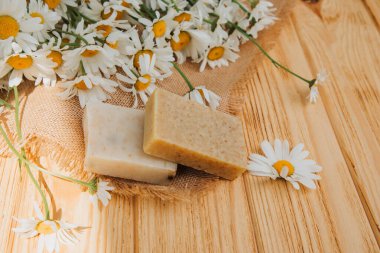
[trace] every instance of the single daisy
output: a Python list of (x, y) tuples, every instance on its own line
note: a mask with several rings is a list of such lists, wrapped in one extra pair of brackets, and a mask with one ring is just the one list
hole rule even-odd
[(103, 101), (108, 100), (110, 96), (105, 92), (111, 93), (115, 92), (118, 85), (117, 83), (109, 79), (97, 76), (90, 74), (77, 77), (73, 80), (68, 81), (64, 81), (59, 84), (61, 88), (65, 89), (62, 93), (58, 94), (59, 97), (66, 100), (73, 98), (74, 96), (78, 96), (81, 107), (84, 108), (89, 101), (94, 100)]
[(216, 37), (214, 41), (210, 45), (208, 49), (204, 54), (202, 62), (200, 66), (200, 72), (204, 71), (206, 65), (209, 65), (212, 69), (216, 67), (227, 66), (229, 65), (229, 62), (235, 62), (240, 56), (235, 52), (239, 52), (239, 41), (235, 39), (230, 38), (225, 41), (221, 37)]
[(77, 7), (77, 5), (76, 0), (43, 0), (45, 4), (49, 7), (49, 9), (53, 10), (59, 14), (59, 15), (64, 17), (67, 18), (67, 6), (76, 7)]
[(49, 42), (42, 45), (42, 50), (47, 51), (48, 51), (47, 58), (48, 58), (55, 64), (54, 67), (54, 71), (62, 78), (67, 78), (67, 76), (64, 71), (62, 67), (63, 65), (63, 56), (62, 52), (68, 48), (68, 47), (63, 45), (62, 43), (62, 39), (58, 33), (54, 31), (52, 34), (55, 35), (50, 38)]
[(116, 78), (120, 81), (125, 83), (126, 86), (120, 84), (120, 87), (123, 91), (132, 93), (134, 97), (134, 101), (133, 106), (135, 109), (138, 105), (138, 98), (139, 96), (145, 106), (149, 96), (153, 93), (156, 88), (155, 81), (156, 83), (156, 79), (161, 79), (165, 78), (155, 69), (155, 64), (156, 56), (154, 53), (151, 58), (148, 54), (144, 54), (139, 56), (139, 69), (133, 69), (126, 66), (121, 67), (126, 75), (123, 75), (119, 73), (116, 74)]
[(102, 206), (107, 206), (109, 202), (111, 199), (111, 194), (108, 192), (115, 189), (114, 187), (110, 186), (108, 181), (102, 181), (102, 180), (98, 178), (94, 179), (94, 180), (96, 184), (95, 189), (91, 190), (90, 191), (90, 200), (94, 205), (97, 209), (98, 205), (98, 201), (102, 201), (100, 202), (104, 205)]
[(69, 245), (74, 245), (79, 242), (78, 235), (82, 230), (86, 229), (86, 227), (83, 227), (72, 224), (67, 223), (61, 220), (46, 220), (41, 211), (36, 203), (34, 203), (34, 209), (37, 215), (37, 218), (22, 219), (14, 218), (21, 226), (11, 229), (22, 238), (30, 238), (38, 236), (38, 245), (37, 252), (43, 252), (44, 248), (50, 253), (55, 252), (59, 252), (60, 248), (60, 244)]
[(26, 1), (24, 0), (1, 0), (0, 3), (0, 59), (11, 54), (12, 50), (11, 46), (12, 42), (17, 42), (25, 52), (29, 53), (30, 52), (36, 50), (38, 44), (38, 40), (31, 35), (32, 32), (36, 32), (42, 30), (43, 26), (40, 22), (40, 18), (35, 17), (35, 18), (26, 16), (27, 12)]
[(48, 51), (40, 50), (34, 52), (26, 53), (22, 53), (21, 47), (15, 43), (12, 43), (12, 45), (14, 52), (13, 54), (0, 60), (0, 79), (9, 73), (9, 87), (18, 86), (22, 81), (24, 77), (35, 82), (36, 85), (43, 81), (45, 85), (46, 85), (56, 78), (54, 70), (54, 64), (51, 60), (47, 58)]
[(155, 66), (164, 74), (170, 74), (171, 72), (172, 63), (174, 60), (173, 52), (172, 48), (168, 45), (157, 45), (154, 41), (154, 37), (152, 34), (144, 36), (140, 38), (137, 30), (133, 29), (128, 32), (130, 35), (130, 42), (125, 49), (127, 55), (131, 56), (131, 61), (129, 65), (132, 68), (139, 68), (139, 58), (141, 55), (148, 54), (151, 58), (155, 53), (156, 59)]
[(110, 17), (114, 17), (114, 19), (119, 20), (123, 18), (123, 15), (124, 11), (128, 11), (129, 6), (126, 2), (119, 0), (114, 0), (106, 1), (102, 4), (100, 1), (96, 0), (89, 0), (86, 4), (82, 4), (79, 8), (82, 13), (88, 17), (96, 21), (109, 19)]
[(261, 0), (255, 7), (251, 12), (251, 13), (248, 19), (244, 25), (243, 23), (243, 27), (246, 26), (246, 30), (248, 34), (250, 34), (253, 38), (257, 38), (258, 37), (258, 33), (276, 22), (277, 18), (274, 13), (276, 10), (276, 8), (273, 8), (273, 4), (269, 1)]
[(273, 179), (282, 178), (291, 183), (297, 191), (300, 188), (299, 183), (311, 189), (315, 189), (317, 184), (312, 180), (319, 180), (320, 176), (314, 173), (320, 172), (322, 169), (314, 160), (307, 159), (309, 152), (303, 150), (304, 146), (303, 144), (299, 144), (296, 146), (289, 152), (289, 144), (286, 140), (282, 142), (277, 138), (274, 143), (274, 149), (268, 141), (264, 141), (260, 144), (265, 156), (257, 154), (251, 154), (249, 158), (248, 169), (249, 173), (256, 176), (265, 176), (270, 177)]
[(319, 92), (318, 87), (326, 81), (328, 77), (328, 74), (326, 70), (325, 69), (321, 69), (323, 70), (317, 74), (317, 77), (314, 83), (310, 88), (310, 92), (308, 98), (311, 104), (312, 103), (316, 103), (319, 96)]
[(204, 86), (198, 86), (193, 90), (191, 91), (184, 96), (190, 100), (195, 101), (200, 104), (207, 106), (215, 110), (219, 105), (220, 103), (221, 97), (209, 90)]
[(119, 52), (110, 46), (89, 45), (70, 50), (64, 51), (63, 56), (64, 63), (63, 66), (65, 73), (71, 73), (71, 78), (78, 74), (78, 73), (85, 74), (99, 75), (103, 74), (108, 78), (116, 72), (116, 57), (118, 56)]
[(194, 23), (190, 22), (184, 21), (177, 26), (174, 32), (174, 34), (170, 40), (170, 45), (176, 57), (179, 64), (181, 64), (185, 61), (187, 57), (191, 57), (192, 60), (197, 62), (204, 53), (208, 47), (211, 42), (211, 37), (207, 30), (198, 29), (194, 25)]
[(173, 12), (169, 11), (166, 15), (162, 16), (161, 15), (157, 10), (155, 13), (156, 18), (152, 20), (142, 17), (137, 20), (141, 23), (141, 24), (145, 26), (145, 28), (143, 32), (145, 37), (148, 37), (148, 35), (153, 34), (155, 39), (156, 43), (164, 43), (166, 39), (170, 39), (171, 38), (171, 34), (173, 30), (177, 23), (173, 20)]
[(43, 42), (50, 39), (51, 36), (48, 33), (49, 31), (54, 29), (56, 24), (61, 20), (61, 17), (55, 12), (50, 10), (46, 4), (43, 3), (45, 2), (34, 0), (30, 0), (28, 7), (29, 15), (29, 16), (40, 19), (40, 24), (44, 26), (41, 30), (34, 32), (33, 31), (33, 35), (39, 42)]

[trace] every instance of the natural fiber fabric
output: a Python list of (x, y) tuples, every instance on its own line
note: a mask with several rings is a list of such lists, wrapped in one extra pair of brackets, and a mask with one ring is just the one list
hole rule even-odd
[[(66, 101), (59, 99), (56, 94), (61, 91), (59, 88), (33, 87), (33, 84), (23, 83), (22, 99), (21, 123), (24, 135), (29, 137), (25, 147), (29, 158), (38, 164), (40, 157), (47, 157), (54, 160), (65, 173), (74, 177), (82, 179), (88, 179), (93, 176), (84, 170), (83, 166), (84, 156), (84, 141), (82, 125), (82, 118), (83, 112), (77, 99)], [(251, 64), (257, 65), (263, 60), (263, 56), (251, 43), (247, 43), (241, 47), (240, 58), (229, 66), (212, 70), (208, 68), (203, 72), (199, 73), (199, 65), (188, 63), (180, 66), (195, 86), (203, 85), (217, 94), (222, 98), (220, 107), (218, 109), (227, 113), (235, 113), (241, 105), (242, 98), (235, 98), (230, 96), (232, 89), (238, 85), (237, 81)], [(190, 195), (211, 187), (220, 180), (216, 177), (196, 170), (180, 167), (177, 174), (169, 186), (160, 186), (116, 178), (103, 177), (111, 180), (115, 188), (115, 193), (127, 196), (135, 195), (144, 196), (154, 196), (164, 199), (187, 199)], [(278, 0), (274, 2), (278, 10), (277, 16), (281, 18), (276, 25), (260, 33), (260, 42), (267, 50), (273, 45), (280, 30), (284, 15), (289, 9), (289, 4), (284, 1)], [(159, 83), (159, 86), (180, 95), (184, 95), (188, 90), (187, 86), (178, 73), (174, 72), (172, 76)], [(130, 94), (118, 90), (107, 103), (130, 107), (133, 101)], [(6, 123), (7, 131), (14, 136), (14, 122), (12, 113), (8, 113)]]

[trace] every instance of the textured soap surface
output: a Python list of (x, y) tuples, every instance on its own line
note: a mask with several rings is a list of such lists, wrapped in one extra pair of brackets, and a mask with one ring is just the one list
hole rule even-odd
[(145, 122), (144, 127), (144, 151), (149, 154), (213, 174), (228, 179), (234, 179), (240, 175), (245, 171), (247, 155), (241, 121), (237, 118), (211, 109), (164, 90), (158, 88), (150, 98), (146, 106)]
[(85, 169), (98, 174), (129, 179), (157, 184), (166, 184), (170, 182), (170, 178), (175, 177), (177, 165), (171, 162), (145, 154), (143, 148), (144, 111), (101, 103), (102, 102), (91, 102), (86, 107), (83, 122), (85, 137), (86, 152), (85, 157)]

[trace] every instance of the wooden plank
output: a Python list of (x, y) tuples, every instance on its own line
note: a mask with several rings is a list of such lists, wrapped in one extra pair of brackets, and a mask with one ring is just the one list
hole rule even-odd
[[(253, 140), (250, 144), (253, 150), (257, 150), (259, 141), (268, 138), (280, 137), (290, 139), (293, 143), (304, 142), (315, 158), (324, 168), (322, 174), (323, 180), (319, 183), (320, 187), (316, 193), (304, 190), (298, 193), (290, 189), (288, 185), (272, 183), (266, 179), (246, 178), (247, 187), (252, 194), (249, 198), (251, 209), (257, 211), (257, 219), (253, 222), (258, 224), (261, 237), (257, 240), (262, 242), (263, 252), (293, 252), (302, 251), (325, 252), (339, 251), (346, 252), (375, 252), (379, 250), (352, 180), (345, 160), (328, 118), (327, 109), (320, 101), (317, 105), (308, 105), (305, 98), (308, 89), (303, 84), (277, 72), (273, 72), (271, 64), (266, 63), (258, 69), (258, 73), (247, 87), (248, 106), (243, 107), (248, 139)], [(296, 30), (291, 26), (285, 26), (274, 54), (288, 65), (302, 73), (312, 76), (313, 72), (307, 63), (308, 55), (303, 53)], [(310, 10), (300, 7), (294, 11), (301, 14), (306, 17), (314, 15)], [(300, 18), (300, 14), (297, 19), (310, 29), (313, 23)], [(323, 35), (319, 38), (315, 38), (315, 43), (319, 43), (321, 39), (325, 39)], [(268, 236), (274, 234), (275, 238)]]
[[(346, 1), (344, 9), (339, 10), (339, 14), (336, 19), (323, 18), (327, 15), (323, 11), (327, 9), (322, 7), (321, 19), (314, 15), (307, 15), (302, 8), (294, 12), (294, 20), (301, 43), (311, 65), (316, 66), (325, 66), (331, 73), (331, 78), (321, 91), (323, 100), (330, 120), (354, 182), (378, 242), (380, 244), (380, 197), (378, 193), (380, 189), (380, 172), (378, 168), (380, 161), (379, 153), (380, 149), (380, 105), (379, 101), (380, 77), (380, 64), (378, 51), (380, 47), (380, 33), (370, 15), (366, 15), (366, 9), (361, 1)], [(322, 4), (334, 4), (334, 1), (326, 1)], [(324, 32), (326, 25), (330, 33)]]

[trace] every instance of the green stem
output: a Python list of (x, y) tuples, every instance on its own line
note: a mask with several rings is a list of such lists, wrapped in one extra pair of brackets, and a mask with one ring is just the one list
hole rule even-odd
[(175, 62), (172, 62), (172, 63), (174, 67), (179, 73), (183, 79), (184, 79), (190, 90), (190, 92), (194, 90), (194, 88), (190, 81), (187, 77), (182, 71), (179, 67)]
[(89, 183), (79, 180), (66, 176), (56, 172), (49, 171), (38, 166), (34, 164), (27, 159), (25, 158), (25, 154), (20, 154), (15, 148), (6, 134), (2, 126), (0, 124), (0, 131), (8, 146), (15, 155), (26, 164), (29, 168), (31, 167), (41, 172), (58, 178), (72, 182), (88, 187), (89, 187), (93, 186)]
[(315, 81), (315, 79), (311, 80), (309, 80), (303, 77), (292, 71), (278, 62), (267, 53), (262, 47), (253, 37), (246, 33), (247, 32), (238, 25), (231, 22), (228, 22), (228, 24), (234, 27), (257, 47), (276, 67), (279, 67), (308, 84), (310, 88), (314, 85)]
[(25, 152), (26, 151), (22, 151), (23, 154), (20, 154), (14, 147), (11, 142), (2, 126), (0, 124), (0, 131), (7, 144), (12, 151), (18, 158), (20, 160), (22, 160), (25, 164), (26, 169), (29, 176), (40, 194), (44, 204), (45, 215), (45, 219), (48, 220), (50, 219), (50, 213), (46, 196), (44, 192), (42, 190), (34, 176), (31, 171), (29, 165), (30, 162), (28, 161), (24, 158)]
[(16, 85), (13, 89), (14, 90), (15, 102), (15, 115), (16, 129), (19, 141), (22, 140), (22, 136), (20, 123), (19, 112), (19, 95), (18, 90)]
[(83, 37), (82, 36), (72, 32), (66, 31), (64, 31), (60, 29), (56, 29), (54, 30), (60, 33), (63, 33), (71, 35), (83, 41), (87, 45), (89, 44), (87, 40)]

